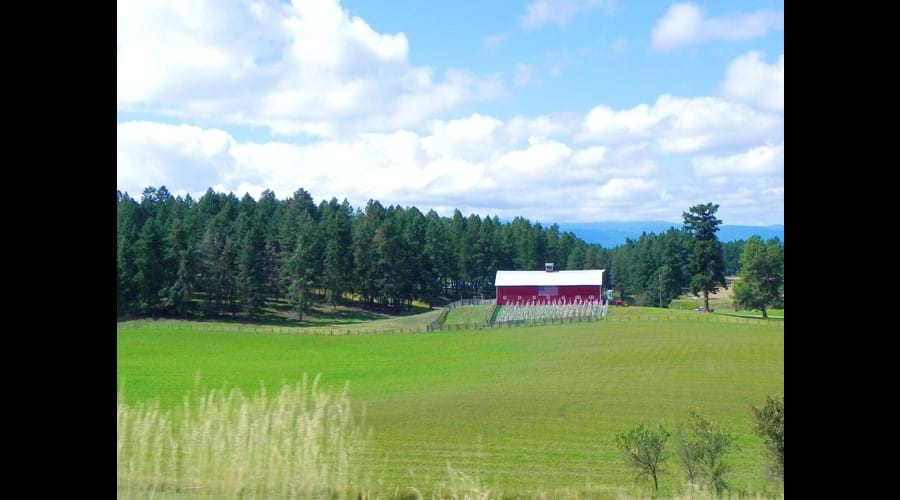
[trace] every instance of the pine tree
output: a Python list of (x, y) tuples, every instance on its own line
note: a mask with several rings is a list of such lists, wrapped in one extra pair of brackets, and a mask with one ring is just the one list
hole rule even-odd
[(262, 228), (257, 225), (252, 225), (248, 230), (242, 241), (238, 253), (238, 294), (243, 309), (249, 317), (254, 318), (260, 314), (265, 304), (265, 294), (266, 280), (264, 264), (265, 241), (262, 232)]
[(370, 304), (377, 298), (381, 296), (381, 283), (383, 278), (379, 270), (379, 245), (376, 241), (376, 234), (385, 217), (386, 212), (383, 206), (377, 201), (369, 200), (353, 229), (352, 239), (353, 251), (353, 261), (354, 275), (358, 290), (363, 295), (365, 303)]
[(309, 215), (305, 214), (298, 220), (296, 242), (293, 250), (285, 265), (289, 301), (301, 322), (304, 314), (308, 312), (312, 301), (312, 291), (315, 284), (315, 272), (317, 265), (315, 223)]
[(205, 234), (200, 248), (202, 272), (202, 278), (201, 283), (206, 297), (205, 306), (208, 312), (215, 314), (222, 314), (227, 311), (234, 313), (234, 304), (236, 289), (236, 257), (232, 237), (225, 231), (226, 213), (220, 212), (211, 222)]
[(692, 291), (696, 296), (703, 292), (704, 304), (704, 311), (709, 312), (709, 292), (716, 293), (720, 287), (727, 287), (724, 272), (724, 257), (721, 245), (716, 235), (722, 221), (714, 217), (720, 205), (708, 203), (690, 207), (688, 212), (683, 213), (684, 221), (684, 228), (692, 237), (691, 248), (690, 269), (692, 274), (690, 285)]
[(447, 243), (448, 239), (444, 225), (436, 212), (432, 209), (426, 216), (425, 244), (423, 248), (424, 260), (422, 278), (425, 282), (422, 299), (432, 307), (439, 300), (444, 290), (444, 282), (449, 274), (449, 257)]
[(174, 276), (170, 277), (171, 283), (163, 290), (162, 305), (177, 315), (181, 316), (187, 314), (192, 308), (192, 294), (195, 286), (194, 284), (196, 271), (195, 266), (195, 254), (183, 221), (176, 217), (171, 224), (172, 228), (166, 243), (166, 265), (175, 270)]
[(193, 291), (193, 286), (192, 250), (189, 248), (182, 251), (179, 260), (178, 268), (175, 283), (167, 289), (166, 295), (164, 301), (167, 307), (170, 307), (176, 315), (182, 316), (187, 314), (193, 309), (191, 300)]
[(136, 278), (138, 292), (139, 308), (146, 313), (154, 312), (160, 303), (161, 293), (165, 288), (164, 252), (163, 239), (156, 221), (152, 217), (146, 221), (141, 229), (139, 238), (136, 247), (136, 265), (137, 269)]

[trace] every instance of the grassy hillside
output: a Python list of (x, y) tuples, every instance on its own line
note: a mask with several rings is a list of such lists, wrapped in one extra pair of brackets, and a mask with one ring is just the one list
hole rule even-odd
[[(485, 486), (511, 493), (590, 485), (631, 486), (632, 478), (613, 446), (613, 434), (637, 422), (662, 423), (673, 429), (692, 406), (738, 433), (740, 450), (730, 457), (735, 469), (729, 475), (733, 488), (761, 490), (764, 459), (761, 441), (752, 432), (750, 405), (762, 403), (767, 395), (784, 394), (784, 328), (762, 325), (674, 320), (606, 322), (495, 330), (405, 335), (331, 337), (199, 331), (178, 328), (118, 332), (118, 372), (128, 402), (159, 399), (164, 408), (177, 406), (198, 376), (205, 387), (236, 386), (253, 393), (263, 384), (273, 389), (297, 380), (305, 373), (322, 373), (322, 383), (337, 387), (350, 380), (350, 396), (357, 414), (365, 407), (366, 422), (375, 432), (365, 461), (388, 488), (434, 484), (446, 478), (448, 463), (458, 470), (478, 474)], [(660, 483), (665, 492), (682, 491), (675, 462)], [(610, 314), (634, 314), (638, 308), (620, 308)]]
[(493, 305), (482, 305), (478, 306), (469, 306), (457, 307), (449, 312), (444, 323), (446, 325), (482, 323), (487, 320), (494, 307)]

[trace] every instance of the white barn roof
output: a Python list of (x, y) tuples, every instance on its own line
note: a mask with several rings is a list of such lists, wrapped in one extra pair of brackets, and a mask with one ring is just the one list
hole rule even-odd
[(543, 271), (500, 271), (496, 273), (495, 286), (554, 286), (603, 285), (603, 270), (582, 270), (547, 272)]

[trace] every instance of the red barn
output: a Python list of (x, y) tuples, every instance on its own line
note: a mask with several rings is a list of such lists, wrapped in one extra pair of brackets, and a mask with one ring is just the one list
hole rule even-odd
[(603, 276), (604, 270), (589, 270), (553, 271), (553, 264), (547, 264), (547, 271), (497, 271), (495, 280), (496, 296), (496, 304), (501, 305), (530, 303), (539, 304), (556, 301), (568, 304), (600, 300), (603, 286)]

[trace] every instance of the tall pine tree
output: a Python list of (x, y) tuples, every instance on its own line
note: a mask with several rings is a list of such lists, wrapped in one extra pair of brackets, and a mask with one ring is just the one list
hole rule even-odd
[(684, 229), (691, 237), (691, 247), (690, 266), (691, 278), (690, 285), (692, 293), (696, 295), (703, 294), (704, 302), (704, 311), (709, 313), (709, 294), (718, 292), (719, 287), (727, 287), (724, 272), (724, 256), (721, 245), (716, 234), (722, 221), (714, 217), (720, 205), (708, 203), (690, 207), (688, 212), (683, 212), (684, 222)]

